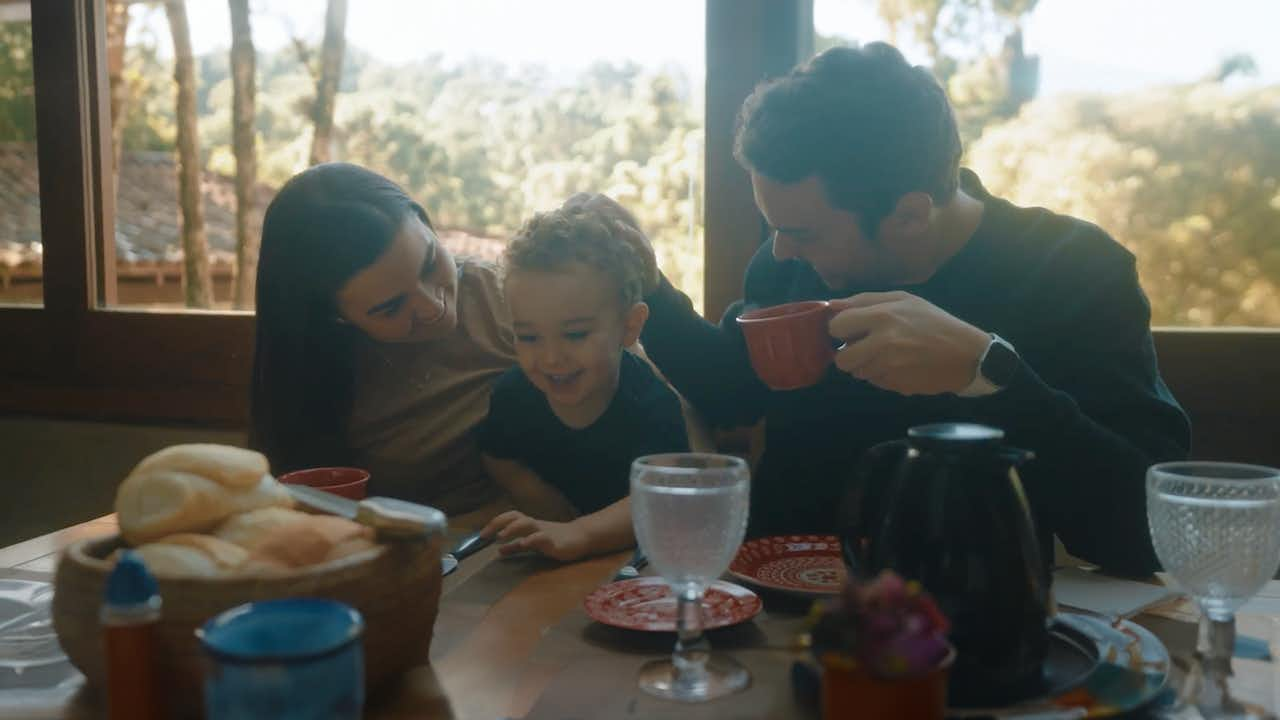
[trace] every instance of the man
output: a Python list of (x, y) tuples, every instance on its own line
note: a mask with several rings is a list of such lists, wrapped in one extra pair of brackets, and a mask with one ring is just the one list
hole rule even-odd
[[(743, 299), (729, 308), (718, 328), (702, 320), (664, 277), (646, 298), (652, 313), (641, 342), (664, 374), (713, 425), (733, 427), (765, 419), (765, 451), (753, 482), (752, 533), (836, 531), (841, 498), (861, 453), (877, 442), (904, 437), (909, 426), (940, 421), (978, 422), (1006, 430), (1008, 443), (1033, 450), (1038, 458), (1022, 470), (1023, 484), (1044, 544), (1054, 532), (1070, 552), (1121, 573), (1147, 573), (1156, 567), (1145, 514), (1144, 472), (1154, 462), (1183, 458), (1189, 446), (1189, 421), (1159, 377), (1149, 324), (1150, 313), (1130, 254), (1098, 227), (1039, 208), (1020, 208), (988, 194), (974, 173), (958, 168), (962, 148), (946, 95), (925, 69), (911, 67), (894, 47), (875, 43), (859, 48), (832, 48), (780, 79), (760, 85), (742, 107), (735, 145), (736, 158), (750, 172), (756, 203), (773, 232), (746, 270)], [(810, 389), (771, 392), (753, 375), (736, 317), (746, 309), (808, 299), (830, 299), (838, 311), (828, 326), (833, 337), (845, 342), (826, 378)], [(570, 201), (606, 205), (611, 201), (597, 196)], [(652, 253), (637, 232), (633, 242)]]

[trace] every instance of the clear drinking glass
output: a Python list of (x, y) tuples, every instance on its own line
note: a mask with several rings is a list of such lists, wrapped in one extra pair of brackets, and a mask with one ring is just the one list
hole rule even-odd
[(1194, 666), (1181, 698), (1185, 704), (1196, 706), (1205, 718), (1247, 718), (1255, 716), (1230, 696), (1227, 685), (1235, 639), (1235, 611), (1273, 577), (1280, 565), (1280, 470), (1245, 464), (1191, 461), (1157, 464), (1147, 472), (1147, 504), (1149, 524), (1156, 553), (1165, 570), (1196, 599), (1202, 613)]
[(640, 671), (640, 686), (644, 691), (669, 699), (692, 702), (705, 701), (745, 689), (750, 677), (746, 669), (727, 655), (711, 652), (702, 630), (701, 601), (706, 588), (725, 571), (744, 538), (749, 506), (749, 469), (742, 459), (730, 456), (694, 453), (676, 453), (641, 457), (633, 462), (631, 474), (631, 502), (634, 528), (641, 550), (675, 593), (678, 601), (677, 643), (671, 658), (647, 663)]

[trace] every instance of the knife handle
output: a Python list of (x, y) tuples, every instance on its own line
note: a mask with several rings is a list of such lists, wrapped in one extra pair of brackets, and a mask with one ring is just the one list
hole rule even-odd
[(434, 534), (444, 532), (446, 525), (444, 514), (437, 509), (384, 497), (373, 497), (362, 501), (357, 505), (356, 521), (374, 528), (379, 534), (402, 538), (425, 537)]

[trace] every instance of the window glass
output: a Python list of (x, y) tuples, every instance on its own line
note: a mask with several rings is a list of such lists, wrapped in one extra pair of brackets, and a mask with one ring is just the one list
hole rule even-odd
[(29, 2), (0, 3), (0, 304), (41, 304), (43, 297), (43, 246), (41, 240), (39, 191), (36, 149), (34, 80), (32, 58), (32, 40)]
[(928, 0), (816, 0), (814, 9), (815, 47), (885, 39), (900, 46), (912, 61), (930, 67), (944, 84), (956, 108), (966, 146), (965, 164), (974, 169), (991, 192), (1021, 205), (1039, 205), (1097, 223), (1137, 256), (1141, 281), (1152, 304), (1154, 325), (1280, 327), (1280, 118), (1280, 45), (1274, 41), (1274, 28), (1280, 27), (1280, 4), (1250, 0), (1170, 0), (1159, 3), (1118, 3), (1105, 0)]
[[(525, 217), (555, 207), (575, 191), (606, 191), (633, 210), (654, 239), (663, 269), (702, 306), (702, 124), (705, 20), (701, 3), (667, 0), (631, 6), (578, 0), (514, 3), (501, 0), (431, 1), (369, 0), (348, 4), (330, 132), (317, 134), (317, 91), (325, 64), (326, 4), (301, 0), (253, 0), (249, 15), (256, 85), (253, 127), (256, 168), (246, 234), (256, 240), (264, 208), (284, 180), (319, 159), (359, 163), (393, 178), (430, 211), (444, 242), (456, 252), (495, 260)], [(124, 305), (252, 309), (252, 292), (238, 283), (253, 266), (253, 247), (238, 252), (231, 15), (225, 0), (188, 0), (185, 5), (192, 71), (196, 136), (202, 223), (185, 231), (177, 177), (181, 153), (174, 75), (175, 57), (182, 57), (183, 29), (164, 5), (130, 4), (116, 33), (123, 33), (125, 52), (111, 71), (119, 157), (117, 188), (117, 301)]]

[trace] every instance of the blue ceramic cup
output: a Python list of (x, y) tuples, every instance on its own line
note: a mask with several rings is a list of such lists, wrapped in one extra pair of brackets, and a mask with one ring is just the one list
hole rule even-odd
[(221, 613), (196, 631), (209, 660), (204, 684), (206, 717), (212, 720), (228, 720), (232, 718), (276, 718), (282, 720), (356, 720), (362, 716), (364, 697), (364, 668), (361, 638), (364, 625), (361, 615), (351, 607), (335, 601), (305, 598), (246, 603)]

